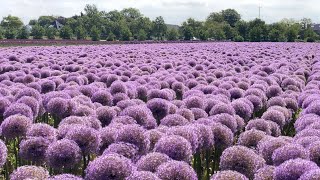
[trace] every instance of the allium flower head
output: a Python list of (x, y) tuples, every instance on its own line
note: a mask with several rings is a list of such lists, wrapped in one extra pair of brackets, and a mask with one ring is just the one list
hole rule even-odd
[(127, 115), (125, 116), (129, 116), (135, 119), (139, 125), (146, 127), (148, 127), (149, 124), (156, 124), (156, 120), (152, 117), (152, 112), (146, 106), (142, 105), (138, 105), (136, 106), (130, 106), (123, 110), (120, 114), (120, 116)]
[(12, 103), (14, 104), (10, 104), (10, 105), (5, 111), (3, 115), (4, 118), (6, 118), (13, 115), (21, 115), (29, 118), (32, 119), (34, 118), (32, 110), (28, 105), (20, 103)]
[(51, 142), (46, 139), (41, 137), (33, 137), (35, 138), (30, 138), (22, 141), (20, 144), (20, 149), (19, 153), (21, 158), (34, 162), (42, 163), (45, 159), (46, 151), (50, 143)]
[(235, 115), (235, 111), (233, 107), (232, 108), (231, 104), (219, 103), (221, 104), (218, 104), (212, 107), (212, 108), (209, 113), (209, 115), (214, 115), (218, 114), (225, 113), (232, 115)]
[(211, 180), (249, 180), (246, 176), (236, 171), (228, 170), (224, 170), (226, 171), (220, 171), (213, 175), (210, 179)]
[(10, 179), (13, 180), (31, 179), (45, 179), (49, 178), (49, 172), (45, 169), (43, 167), (33, 166), (20, 166), (10, 175)]
[(48, 179), (49, 180), (83, 180), (82, 178), (71, 174), (58, 174), (60, 175), (53, 176)]
[(92, 102), (97, 102), (103, 105), (104, 106), (111, 106), (112, 104), (112, 95), (107, 91), (98, 91), (94, 93), (93, 94), (91, 98)]
[(136, 171), (134, 172), (130, 175), (130, 176), (125, 179), (127, 180), (162, 180), (154, 174), (154, 173), (146, 171)]
[(193, 108), (197, 108), (204, 109), (206, 105), (205, 101), (203, 100), (204, 99), (198, 96), (190, 96), (184, 100), (186, 108), (190, 109)]
[(234, 116), (224, 113), (220, 113), (222, 114), (218, 114), (210, 117), (214, 122), (220, 123), (226, 126), (234, 133), (237, 131), (237, 122)]
[(8, 152), (7, 148), (5, 144), (1, 139), (0, 141), (0, 167), (1, 167), (6, 163)]
[(275, 168), (274, 173), (274, 179), (277, 180), (296, 180), (298, 179), (305, 173), (312, 170), (319, 169), (319, 167), (314, 162), (298, 158), (296, 159), (286, 161), (280, 165)]
[(276, 123), (281, 127), (283, 127), (285, 124), (285, 118), (284, 114), (276, 110), (270, 110), (266, 111), (264, 114), (263, 112), (262, 119), (263, 119), (275, 122)]
[(249, 148), (256, 148), (260, 140), (263, 139), (266, 135), (266, 133), (262, 131), (253, 129), (252, 130), (248, 130), (241, 133), (238, 139), (238, 144), (244, 146), (245, 146)]
[(168, 101), (167, 101), (163, 99), (157, 98), (153, 98), (155, 99), (150, 100), (147, 102), (147, 106), (151, 111), (153, 115), (153, 117), (159, 121), (164, 118), (164, 117), (168, 115), (169, 111), (169, 106)]
[(245, 128), (246, 131), (253, 129), (254, 129), (265, 132), (267, 135), (271, 135), (271, 128), (269, 122), (263, 119), (254, 119), (249, 121)]
[(12, 115), (4, 120), (1, 124), (1, 135), (9, 139), (17, 137), (25, 136), (28, 130), (32, 123), (32, 121), (28, 118), (24, 116), (18, 115)]
[(151, 129), (153, 130), (149, 130), (144, 133), (147, 138), (149, 139), (150, 143), (150, 151), (153, 150), (155, 145), (161, 137), (165, 135), (165, 134), (156, 129)]
[(101, 140), (98, 132), (94, 129), (89, 127), (83, 126), (78, 126), (80, 127), (69, 129), (71, 130), (67, 133), (65, 138), (76, 142), (80, 148), (83, 154), (97, 153), (99, 149), (100, 143)]
[(175, 160), (182, 161), (190, 162), (192, 154), (192, 148), (190, 142), (189, 142), (184, 138), (180, 136), (175, 135), (171, 135), (169, 136), (165, 136), (160, 139), (155, 145), (154, 151), (156, 152), (163, 153), (167, 155), (171, 158)]
[(272, 160), (274, 165), (277, 166), (288, 160), (293, 159), (299, 158), (304, 159), (309, 159), (309, 152), (302, 146), (298, 144), (288, 144), (286, 145), (281, 147), (275, 150), (272, 155)]
[(171, 180), (175, 179), (184, 180), (198, 180), (197, 175), (191, 166), (185, 162), (179, 161), (169, 161), (165, 163), (164, 163), (158, 167), (157, 171), (156, 173), (159, 178), (163, 180)]
[(90, 162), (86, 170), (86, 174), (85, 179), (88, 180), (103, 180), (107, 179), (122, 180), (130, 176), (133, 171), (133, 166), (130, 160), (120, 155), (116, 154), (106, 154), (108, 155), (101, 156)]
[(143, 156), (138, 160), (136, 164), (138, 172), (139, 171), (149, 171), (154, 173), (160, 165), (171, 160), (171, 158), (165, 154), (156, 152), (151, 152), (153, 153), (149, 153), (144, 156)]
[(261, 168), (256, 172), (254, 176), (254, 180), (273, 180), (273, 173), (275, 169), (275, 168), (276, 167), (272, 166), (266, 165), (268, 166), (265, 166)]
[(234, 139), (232, 131), (226, 126), (221, 124), (216, 124), (211, 127), (213, 133), (214, 139), (214, 143), (216, 148), (219, 148), (224, 149), (232, 145)]
[(96, 109), (96, 113), (97, 117), (101, 122), (102, 127), (104, 127), (110, 124), (113, 118), (115, 118), (117, 116), (117, 112), (113, 109), (109, 107), (101, 106), (103, 107), (100, 107)]
[(246, 147), (242, 146), (232, 146), (234, 147), (230, 147), (223, 151), (220, 161), (220, 166), (221, 170), (233, 170), (245, 175), (246, 176), (250, 178), (253, 178), (256, 171), (265, 165), (265, 160), (254, 152), (254, 151)]
[(199, 135), (196, 128), (195, 130), (192, 126), (175, 126), (177, 127), (172, 127), (167, 130), (166, 134), (171, 135), (178, 135), (183, 137), (190, 142), (190, 143), (192, 147), (192, 151), (195, 153), (198, 148), (199, 144), (200, 133)]
[(320, 169), (316, 169), (308, 171), (301, 176), (300, 176), (299, 180), (316, 180), (320, 179)]
[(176, 114), (183, 116), (185, 118), (190, 122), (194, 120), (195, 120), (194, 114), (193, 113), (190, 109), (182, 108), (177, 110)]
[(187, 119), (180, 115), (176, 114), (172, 114), (168, 115), (161, 120), (160, 125), (171, 127), (172, 126), (182, 126), (187, 124), (190, 122)]
[(288, 144), (288, 142), (282, 138), (278, 137), (279, 138), (269, 137), (265, 137), (265, 138), (261, 140), (258, 144), (258, 148), (259, 154), (267, 161), (265, 162), (269, 165), (271, 165), (273, 164), (272, 157), (273, 152), (277, 149)]

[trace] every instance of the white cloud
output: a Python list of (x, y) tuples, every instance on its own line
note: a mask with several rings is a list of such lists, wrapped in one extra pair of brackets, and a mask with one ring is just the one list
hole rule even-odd
[(300, 19), (303, 17), (309, 17), (315, 22), (320, 22), (320, 6), (317, 6), (318, 2), (317, 0), (280, 0), (228, 0), (220, 1), (222, 0), (9, 0), (0, 0), (1, 5), (0, 16), (1, 17), (7, 16), (9, 14), (19, 16), (26, 24), (31, 19), (36, 18), (41, 15), (61, 15), (67, 17), (80, 13), (86, 4), (96, 4), (100, 10), (110, 11), (115, 9), (120, 10), (127, 7), (134, 7), (140, 9), (141, 12), (152, 19), (160, 15), (164, 17), (167, 23), (179, 24), (189, 17), (193, 17), (199, 20), (204, 20), (210, 12), (217, 11), (228, 8), (234, 8), (241, 14), (243, 19), (248, 20), (256, 18), (258, 15), (258, 10), (259, 4), (262, 6), (261, 13), (263, 19), (269, 23), (278, 21), (284, 18), (291, 18)]

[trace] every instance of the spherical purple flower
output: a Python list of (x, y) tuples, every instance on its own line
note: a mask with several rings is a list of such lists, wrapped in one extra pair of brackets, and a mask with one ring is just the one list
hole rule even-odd
[(246, 96), (246, 100), (247, 99), (253, 104), (254, 108), (253, 110), (255, 111), (255, 112), (260, 110), (262, 109), (264, 104), (263, 103), (261, 99), (262, 98), (257, 97), (259, 96), (253, 95), (248, 95), (250, 96)]
[(294, 138), (297, 139), (302, 138), (300, 137), (315, 136), (320, 137), (320, 130), (316, 129), (313, 129), (307, 128), (303, 130), (296, 134)]
[(175, 126), (177, 127), (172, 127), (167, 130), (166, 134), (171, 135), (178, 135), (183, 137), (190, 142), (192, 149), (193, 153), (195, 153), (198, 148), (199, 144), (199, 136), (201, 136), (197, 133), (197, 129), (192, 128), (192, 126)]
[(0, 98), (0, 118), (2, 118), (4, 113), (11, 103), (7, 98), (1, 97)]
[(58, 174), (60, 175), (53, 176), (48, 179), (49, 180), (83, 180), (82, 178), (71, 174)]
[(91, 98), (92, 102), (97, 102), (103, 105), (104, 106), (111, 106), (112, 104), (112, 96), (109, 92), (105, 90), (104, 91), (100, 90), (102, 91), (98, 91), (94, 93), (93, 94)]
[(62, 98), (58, 97), (56, 98), (52, 98), (48, 103), (46, 107), (47, 107), (47, 112), (49, 112), (49, 113), (57, 116), (61, 118), (63, 118), (65, 116), (69, 109), (69, 100)]
[(37, 124), (32, 124), (28, 130), (26, 134), (27, 138), (38, 137), (42, 137), (50, 141), (54, 141), (56, 138), (56, 129), (49, 125), (44, 123), (35, 123)]
[(152, 117), (152, 112), (146, 106), (142, 105), (139, 105), (135, 106), (130, 106), (123, 110), (120, 114), (120, 116), (127, 115), (125, 116), (129, 116), (135, 119), (139, 125), (146, 127), (150, 124), (156, 124), (156, 120)]
[(266, 111), (264, 114), (263, 112), (262, 119), (263, 119), (275, 122), (276, 123), (281, 127), (283, 127), (285, 124), (285, 118), (284, 114), (276, 110), (270, 110)]
[(32, 123), (32, 121), (28, 118), (24, 116), (18, 115), (12, 115), (4, 120), (1, 124), (1, 135), (9, 139), (17, 137), (25, 136), (27, 131), (31, 125)]
[(197, 108), (204, 109), (206, 105), (205, 101), (203, 100), (204, 99), (198, 96), (190, 96), (184, 100), (186, 108), (190, 109), (193, 108)]
[(246, 120), (247, 120), (251, 117), (253, 109), (251, 109), (251, 107), (245, 102), (241, 99), (236, 99), (238, 100), (234, 100), (231, 104), (233, 108), (234, 109), (236, 114), (240, 116), (242, 118)]
[(191, 128), (195, 128), (197, 130), (198, 136), (198, 150), (209, 150), (213, 148), (214, 146), (214, 138), (213, 133), (210, 126), (202, 124), (194, 124), (190, 125)]
[(232, 146), (234, 147), (230, 147), (223, 151), (223, 152), (220, 158), (220, 169), (223, 170), (233, 170), (245, 175), (250, 178), (253, 178), (256, 171), (265, 165), (265, 160), (254, 152), (254, 151), (246, 147), (242, 146)]
[(172, 100), (172, 96), (171, 98), (170, 95), (167, 91), (157, 89), (153, 89), (149, 91), (148, 92), (147, 99), (150, 100), (155, 98), (159, 98), (167, 100)]
[(145, 129), (138, 125), (124, 125), (119, 131), (116, 141), (117, 142), (121, 142), (130, 143), (138, 147), (139, 154), (145, 154), (149, 149), (150, 142), (146, 137), (144, 133), (145, 133)]
[(65, 138), (76, 142), (80, 148), (83, 154), (97, 153), (99, 150), (100, 141), (101, 141), (99, 134), (95, 129), (89, 127), (83, 126), (78, 126), (80, 127), (70, 129)]
[(138, 147), (132, 144), (128, 143), (119, 142), (117, 143), (113, 143), (110, 145), (108, 147), (103, 153), (103, 155), (115, 153), (123, 156), (129, 159), (134, 160), (137, 158), (138, 152)]
[(243, 90), (239, 88), (235, 87), (233, 88), (232, 88), (228, 90), (231, 96), (231, 99), (238, 99), (243, 97), (244, 95), (244, 90)]
[(184, 138), (180, 136), (175, 135), (171, 135), (169, 136), (165, 136), (160, 139), (155, 145), (154, 151), (156, 152), (163, 153), (167, 155), (171, 158), (175, 160), (190, 162), (192, 154), (192, 147), (190, 143)]
[(277, 85), (272, 85), (268, 87), (266, 93), (267, 97), (269, 98), (276, 97), (282, 94), (282, 91), (281, 87), (280, 87)]
[(190, 122), (187, 119), (180, 115), (176, 114), (172, 114), (168, 115), (161, 120), (160, 125), (171, 127), (172, 126), (180, 126), (188, 124)]
[(212, 107), (212, 108), (209, 113), (210, 115), (214, 115), (218, 114), (225, 113), (232, 115), (235, 115), (235, 111), (233, 107), (232, 108), (231, 104), (220, 103), (216, 105)]
[(149, 139), (150, 143), (150, 148), (148, 149), (153, 150), (155, 145), (162, 136), (164, 136), (164, 133), (163, 133), (156, 129), (151, 129), (153, 130), (149, 130), (145, 132), (145, 136)]
[(10, 175), (10, 179), (13, 180), (31, 179), (45, 179), (49, 178), (49, 172), (45, 169), (43, 167), (33, 166), (20, 166)]
[(178, 161), (169, 161), (165, 163), (164, 163), (158, 167), (157, 171), (156, 173), (159, 178), (163, 180), (171, 180), (175, 179), (184, 180), (198, 180), (197, 175), (193, 169), (190, 165), (184, 162)]
[(310, 160), (314, 162), (319, 165), (320, 165), (320, 141), (318, 140), (310, 144), (308, 148), (310, 155)]
[(25, 104), (30, 107), (33, 113), (33, 116), (36, 117), (37, 117), (37, 114), (38, 116), (40, 106), (38, 101), (34, 98), (29, 96), (26, 96), (22, 97), (16, 102), (19, 103)]
[(192, 113), (194, 114), (195, 120), (202, 118), (204, 118), (208, 117), (208, 115), (203, 109), (197, 108), (191, 108)]
[(138, 172), (139, 171), (149, 171), (154, 173), (160, 165), (171, 160), (171, 158), (165, 154), (156, 152), (151, 152), (153, 153), (148, 153), (147, 155), (143, 156), (138, 160), (136, 164)]
[(286, 145), (281, 147), (275, 150), (272, 155), (272, 160), (274, 165), (277, 166), (288, 160), (293, 159), (299, 158), (304, 159), (309, 159), (309, 152), (302, 146), (298, 144), (288, 144)]
[(320, 118), (318, 115), (314, 114), (306, 114), (302, 115), (295, 121), (294, 126), (296, 131), (299, 132), (301, 131), (311, 124), (318, 121)]
[(256, 148), (260, 140), (263, 139), (266, 135), (266, 133), (262, 131), (254, 129), (250, 130), (248, 130), (241, 133), (238, 139), (238, 144), (244, 146), (251, 148)]
[(0, 167), (4, 167), (2, 166), (6, 163), (8, 152), (7, 148), (5, 144), (1, 139), (0, 142)]
[(195, 118), (193, 112), (191, 110), (184, 108), (180, 108), (182, 109), (178, 109), (176, 113), (177, 114), (182, 116), (188, 120), (190, 122), (194, 120), (195, 120)]
[(305, 114), (315, 114), (319, 116), (320, 114), (320, 101), (315, 101), (315, 102), (310, 104), (305, 110)]
[(44, 94), (55, 90), (56, 86), (55, 82), (50, 80), (46, 80), (42, 82), (41, 85), (41, 93)]
[(16, 101), (18, 99), (19, 99), (24, 96), (29, 96), (33, 97), (39, 101), (40, 99), (41, 101), (41, 96), (39, 92), (36, 90), (32, 88), (24, 88), (20, 90), (15, 96)]
[(81, 159), (81, 150), (77, 144), (73, 141), (67, 139), (63, 139), (52, 143), (53, 144), (50, 144), (46, 152), (46, 161), (50, 167), (54, 168), (55, 169), (60, 169), (64, 167), (67, 168), (71, 168), (75, 166)]
[(116, 81), (112, 83), (110, 89), (110, 93), (113, 95), (118, 93), (122, 93), (126, 94), (127, 92), (127, 88), (125, 84), (123, 82), (119, 81)]
[(263, 119), (253, 119), (255, 120), (250, 120), (246, 126), (245, 129), (247, 131), (253, 129), (254, 129), (265, 132), (267, 135), (271, 135), (271, 128), (269, 122)]
[(115, 118), (117, 116), (117, 112), (113, 109), (109, 107), (103, 106), (101, 107), (100, 107), (96, 109), (96, 113), (97, 117), (101, 122), (102, 127), (104, 127), (110, 124), (113, 118)]
[(123, 125), (133, 124), (137, 124), (136, 120), (129, 116), (118, 116), (113, 119), (112, 120), (111, 124), (116, 123), (125, 124)]
[(164, 118), (164, 117), (168, 115), (169, 111), (169, 106), (168, 101), (167, 101), (163, 99), (157, 98), (153, 98), (155, 99), (150, 100), (147, 102), (147, 106), (151, 111), (153, 115), (153, 117), (159, 121)]
[(254, 176), (254, 180), (273, 180), (273, 173), (275, 169), (275, 168), (276, 167), (272, 166), (266, 165), (268, 166), (265, 166), (261, 168), (256, 172)]
[(298, 179), (305, 173), (312, 170), (319, 169), (319, 167), (314, 162), (298, 158), (297, 159), (289, 160), (276, 167), (274, 171), (274, 179), (277, 180), (296, 180)]
[(234, 139), (232, 131), (226, 126), (221, 124), (216, 124), (211, 127), (213, 133), (214, 139), (215, 148), (224, 149), (232, 145)]
[(126, 158), (120, 155), (114, 154), (106, 154), (108, 155), (101, 156), (90, 162), (86, 170), (86, 173), (85, 180), (103, 180), (107, 179), (122, 180), (129, 176), (130, 176), (133, 171), (133, 166), (129, 159)]
[(302, 145), (303, 147), (308, 149), (310, 145), (314, 142), (318, 141), (319, 139), (319, 137), (317, 136), (305, 136), (307, 137), (302, 137), (294, 140), (294, 143)]
[(137, 171), (133, 172), (130, 176), (125, 179), (127, 180), (161, 180), (161, 179), (157, 177), (154, 173), (146, 171)]
[(147, 96), (148, 92), (147, 88), (143, 86), (139, 86), (139, 88), (138, 86), (136, 90), (137, 92), (137, 98), (145, 102), (147, 101)]
[(6, 110), (3, 115), (4, 118), (6, 118), (13, 115), (21, 115), (29, 118), (32, 119), (34, 118), (33, 113), (31, 108), (25, 104), (19, 103), (12, 103), (14, 104), (10, 104), (10, 105)]
[(301, 176), (300, 176), (299, 180), (316, 180), (320, 179), (320, 169), (316, 169), (308, 171)]
[(33, 137), (35, 138), (30, 138), (22, 141), (20, 144), (20, 149), (19, 153), (21, 158), (34, 162), (40, 163), (44, 162), (46, 153), (46, 151), (50, 143), (51, 142), (46, 139), (41, 137)]
[(282, 138), (278, 137), (279, 138), (269, 137), (264, 137), (258, 144), (258, 150), (260, 155), (265, 159), (267, 164), (270, 165), (272, 165), (273, 164), (272, 157), (273, 152), (277, 149), (288, 144), (288, 142)]
[(210, 179), (211, 180), (232, 180), (230, 179), (235, 180), (249, 180), (246, 176), (236, 171), (228, 170), (224, 170), (226, 171), (220, 171), (213, 175)]
[(220, 113), (222, 114), (218, 114), (210, 117), (214, 122), (217, 122), (222, 124), (226, 126), (234, 133), (237, 131), (237, 122), (235, 118), (235, 117), (225, 113)]

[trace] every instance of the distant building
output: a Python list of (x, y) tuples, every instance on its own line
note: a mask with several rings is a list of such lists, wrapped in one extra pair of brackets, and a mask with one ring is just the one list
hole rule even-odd
[(311, 27), (317, 34), (320, 34), (320, 24), (312, 24)]
[(48, 26), (51, 27), (53, 27), (57, 29), (58, 30), (60, 30), (64, 25), (60, 23), (56, 20), (55, 20), (52, 25)]

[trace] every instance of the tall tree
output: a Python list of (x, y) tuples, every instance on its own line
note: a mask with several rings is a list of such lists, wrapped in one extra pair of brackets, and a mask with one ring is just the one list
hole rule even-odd
[(249, 28), (249, 26), (247, 22), (242, 20), (240, 21), (238, 21), (235, 26), (236, 30), (237, 30), (239, 35), (245, 39), (243, 40), (247, 40), (247, 39)]
[(241, 18), (241, 16), (236, 10), (232, 9), (225, 9), (227, 10), (223, 10), (222, 9), (221, 14), (225, 22), (226, 21), (231, 27), (235, 27), (235, 25)]
[(19, 29), (17, 37), (19, 39), (29, 39), (30, 34), (26, 26), (23, 26), (23, 27)]
[(39, 25), (43, 27), (47, 27), (53, 24), (53, 22), (57, 19), (53, 16), (41, 16), (37, 19), (39, 20), (37, 21)]
[(0, 25), (4, 28), (7, 29), (14, 29), (16, 30), (22, 27), (23, 25), (23, 23), (19, 17), (8, 15), (8, 16), (3, 18), (3, 20), (2, 20)]
[(37, 24), (38, 25), (34, 25), (32, 28), (31, 34), (33, 37), (33, 39), (42, 39), (45, 33), (45, 29), (41, 26)]
[(156, 18), (153, 22), (153, 30), (154, 34), (157, 38), (159, 40), (161, 39), (162, 41), (164, 34), (165, 36), (166, 30), (167, 32), (167, 27), (164, 20), (162, 16), (160, 16)]

